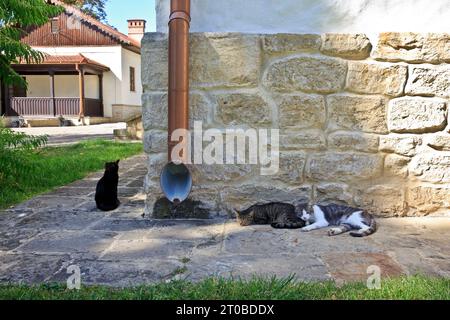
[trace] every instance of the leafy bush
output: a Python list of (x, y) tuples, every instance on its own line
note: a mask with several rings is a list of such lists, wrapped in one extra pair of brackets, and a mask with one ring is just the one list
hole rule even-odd
[(29, 172), (32, 168), (27, 158), (27, 154), (44, 145), (47, 143), (48, 136), (32, 136), (19, 132), (15, 132), (12, 130), (3, 126), (2, 122), (0, 120), (0, 187), (7, 183), (16, 183), (14, 178), (20, 172), (24, 173)]

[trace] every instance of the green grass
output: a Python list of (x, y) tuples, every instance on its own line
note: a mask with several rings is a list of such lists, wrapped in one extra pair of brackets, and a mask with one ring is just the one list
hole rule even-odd
[(271, 299), (275, 300), (332, 299), (438, 299), (450, 300), (450, 279), (438, 278), (432, 278), (421, 276), (414, 276), (391, 279), (382, 281), (381, 289), (368, 290), (365, 283), (351, 283), (337, 288), (333, 282), (316, 282), (312, 283), (296, 282), (291, 279), (271, 279), (255, 278), (249, 281), (216, 279), (208, 279), (198, 283), (192, 283), (184, 281), (179, 281), (129, 288), (113, 288), (102, 286), (83, 287), (79, 290), (69, 290), (62, 284), (50, 284), (35, 286), (0, 285), (0, 299), (22, 299), (51, 300), (55, 299), (72, 300), (84, 299), (91, 300), (115, 299), (158, 300), (170, 300), (175, 299), (188, 300), (192, 299), (209, 300), (220, 299), (229, 300), (233, 299), (240, 300)]
[(14, 180), (9, 179), (5, 181), (0, 180), (0, 210), (5, 208), (28, 199), (38, 194), (43, 193), (85, 177), (88, 173), (102, 169), (105, 162), (125, 158), (142, 152), (142, 144), (138, 143), (124, 143), (101, 140), (88, 140), (77, 144), (58, 147), (46, 147), (27, 155), (27, 166), (30, 167), (29, 173), (24, 172), (14, 177)]

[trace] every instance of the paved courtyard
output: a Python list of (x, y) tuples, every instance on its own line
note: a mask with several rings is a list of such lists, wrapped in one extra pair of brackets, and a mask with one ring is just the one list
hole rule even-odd
[(48, 145), (55, 145), (73, 143), (79, 142), (80, 140), (97, 139), (114, 139), (113, 133), (115, 129), (126, 129), (126, 123), (121, 122), (119, 123), (109, 123), (85, 126), (48, 127), (41, 127), (19, 128), (13, 128), (14, 131), (21, 132), (31, 135), (48, 135)]
[(72, 265), (80, 266), (82, 284), (103, 284), (115, 286), (125, 286), (177, 279), (186, 279), (196, 281), (208, 276), (239, 277), (249, 277), (254, 274), (285, 276), (293, 274), (300, 280), (332, 280), (341, 281), (368, 279), (367, 268), (372, 265), (379, 266), (382, 274), (392, 276), (403, 274), (425, 273), (429, 275), (450, 277), (450, 217), (379, 219), (379, 231), (370, 237), (362, 238), (353, 238), (347, 235), (328, 237), (325, 229), (302, 234), (299, 230), (276, 230), (268, 226), (239, 227), (234, 220), (219, 219), (197, 220), (154, 220), (141, 217), (145, 200), (142, 191), (143, 178), (146, 172), (146, 156), (140, 155), (121, 162), (119, 194), (123, 205), (114, 211), (107, 213), (96, 211), (94, 199), (95, 185), (102, 172), (95, 173), (82, 180), (30, 200), (0, 213), (0, 283), (34, 283), (59, 281), (65, 282), (68, 276), (67, 268)]

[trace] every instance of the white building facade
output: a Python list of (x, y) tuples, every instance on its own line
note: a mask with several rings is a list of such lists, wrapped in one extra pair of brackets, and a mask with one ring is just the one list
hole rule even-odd
[(142, 92), (141, 75), (141, 61), (140, 42), (145, 30), (145, 20), (137, 19), (128, 21), (129, 35), (122, 34), (115, 29), (86, 15), (76, 8), (54, 0), (53, 2), (64, 7), (64, 12), (53, 18), (45, 25), (29, 30), (22, 40), (33, 48), (46, 54), (44, 60), (38, 64), (20, 63), (12, 66), (27, 82), (27, 89), (2, 86), (2, 107), (1, 114), (12, 117), (20, 116), (29, 117), (100, 117), (107, 121), (123, 121), (133, 116), (141, 114), (141, 96)]

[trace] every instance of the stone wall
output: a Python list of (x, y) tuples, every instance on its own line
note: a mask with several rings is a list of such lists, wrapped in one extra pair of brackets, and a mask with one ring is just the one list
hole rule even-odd
[[(378, 216), (413, 216), (448, 213), (450, 206), (450, 131), (448, 107), (450, 92), (450, 34), (382, 33), (374, 46), (364, 34), (286, 34), (266, 35), (227, 33), (193, 33), (191, 37), (190, 85), (191, 89), (190, 108), (191, 120), (203, 120), (205, 128), (225, 128), (230, 126), (245, 128), (280, 128), (280, 172), (274, 176), (260, 176), (258, 167), (253, 165), (191, 165), (195, 185), (191, 196), (210, 210), (212, 215), (229, 215), (232, 208), (241, 208), (256, 202), (276, 201), (338, 202), (366, 208)], [(145, 184), (147, 195), (147, 212), (151, 213), (155, 201), (160, 198), (159, 173), (167, 158), (167, 39), (165, 34), (149, 33), (143, 40), (143, 117), (145, 150), (149, 155), (149, 171)]]
[(141, 115), (142, 113), (142, 106), (138, 105), (113, 104), (112, 107), (112, 117), (113, 121), (118, 122), (126, 122), (131, 119)]

